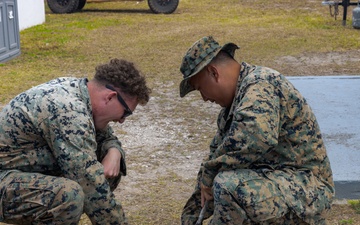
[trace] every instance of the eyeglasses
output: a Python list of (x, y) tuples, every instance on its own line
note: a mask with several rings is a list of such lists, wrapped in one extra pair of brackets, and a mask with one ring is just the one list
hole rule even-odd
[(124, 99), (122, 98), (120, 94), (115, 88), (110, 85), (106, 84), (105, 87), (111, 90), (116, 92), (117, 94), (118, 101), (119, 101), (124, 108), (125, 108), (124, 113), (121, 118), (121, 119), (125, 118), (129, 116), (133, 113), (126, 103)]

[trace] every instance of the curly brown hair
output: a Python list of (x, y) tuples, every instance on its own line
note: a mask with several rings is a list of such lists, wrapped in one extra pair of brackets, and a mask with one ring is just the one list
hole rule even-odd
[(140, 104), (142, 105), (146, 104), (149, 100), (149, 96), (151, 92), (150, 88), (147, 87), (145, 78), (140, 72), (134, 65), (134, 63), (121, 59), (114, 58), (107, 64), (98, 65), (95, 69), (96, 70), (95, 74), (94, 79), (103, 84), (109, 84), (121, 89), (122, 92), (131, 96), (136, 96)]

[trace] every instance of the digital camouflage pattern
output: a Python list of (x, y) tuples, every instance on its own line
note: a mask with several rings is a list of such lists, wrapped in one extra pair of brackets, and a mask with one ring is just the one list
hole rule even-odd
[(180, 70), (183, 75), (183, 80), (180, 84), (180, 97), (184, 97), (188, 93), (195, 89), (189, 84), (189, 78), (195, 75), (199, 72), (222, 50), (229, 54), (233, 57), (235, 53), (235, 50), (240, 48), (236, 44), (232, 43), (228, 43), (221, 47), (218, 42), (215, 41), (212, 36), (206, 36), (194, 43), (192, 47), (190, 47), (183, 58), (180, 68)]
[(37, 173), (26, 173), (19, 171), (13, 171), (1, 181), (1, 198), (2, 218), (6, 218), (5, 222), (13, 224), (60, 224), (77, 225), (83, 212), (84, 198), (84, 193), (80, 185), (72, 180), (60, 177), (50, 176)]
[(218, 225), (223, 224), (326, 224), (326, 216), (330, 209), (334, 194), (334, 187), (332, 173), (329, 161), (317, 121), (310, 107), (302, 96), (286, 78), (276, 71), (265, 67), (254, 66), (243, 62), (238, 81), (236, 94), (231, 107), (222, 109), (218, 118), (218, 130), (210, 145), (210, 153), (207, 159), (203, 162), (198, 175), (198, 184), (193, 194), (184, 207), (182, 218), (182, 224), (195, 224), (197, 218), (201, 209), (199, 182), (213, 188), (214, 199), (206, 213), (206, 217), (213, 215), (210, 224)]
[[(0, 113), (0, 220), (8, 223), (21, 221), (34, 224), (76, 224), (83, 212), (87, 214), (93, 224), (127, 224), (121, 204), (116, 200), (112, 192), (120, 181), (121, 175), (126, 175), (125, 161), (125, 154), (118, 139), (114, 135), (110, 126), (104, 131), (96, 131), (93, 120), (91, 104), (87, 86), (87, 79), (69, 78), (59, 78), (32, 88), (16, 96)], [(106, 180), (101, 162), (110, 147), (118, 148), (122, 155), (122, 173), (117, 178)]]

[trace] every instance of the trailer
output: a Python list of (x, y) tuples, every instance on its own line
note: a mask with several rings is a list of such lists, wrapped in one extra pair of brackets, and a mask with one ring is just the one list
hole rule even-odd
[[(47, 0), (48, 7), (49, 7), (52, 12), (58, 14), (73, 13), (79, 11), (81, 11), (88, 1), (89, 2), (100, 2), (119, 1), (117, 0)], [(160, 14), (170, 14), (174, 12), (177, 8), (179, 3), (179, 0), (147, 0), (149, 8), (150, 8), (153, 13)]]

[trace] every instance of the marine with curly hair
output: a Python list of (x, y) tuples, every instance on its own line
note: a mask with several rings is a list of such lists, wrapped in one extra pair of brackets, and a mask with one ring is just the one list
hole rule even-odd
[(150, 91), (143, 76), (132, 63), (121, 59), (112, 59), (109, 63), (97, 66), (94, 79), (65, 77), (58, 78), (32, 88), (18, 95), (7, 104), (0, 113), (0, 221), (13, 224), (63, 224), (70, 225), (78, 223), (82, 214), (86, 213), (93, 224), (128, 224), (122, 207), (112, 192), (118, 185), (122, 176), (126, 176), (125, 152), (109, 124), (112, 121), (122, 123), (132, 114), (138, 104), (145, 105), (149, 100)]
[(185, 54), (180, 69), (184, 78), (180, 84), (180, 96), (183, 97), (190, 92), (196, 90), (200, 93), (204, 101), (214, 102), (222, 107), (217, 120), (218, 129), (210, 145), (210, 152), (201, 165), (198, 175), (195, 190), (185, 205), (181, 217), (182, 225), (202, 224), (201, 218), (212, 218), (209, 224), (213, 225), (268, 224), (327, 224), (326, 220), (334, 195), (334, 184), (329, 160), (317, 120), (306, 100), (292, 84), (280, 73), (270, 68), (252, 65), (245, 62), (239, 63), (234, 59), (235, 52), (239, 47), (233, 43), (228, 43), (222, 46), (209, 35), (196, 41)]

